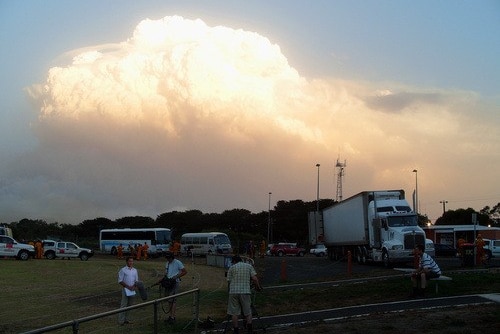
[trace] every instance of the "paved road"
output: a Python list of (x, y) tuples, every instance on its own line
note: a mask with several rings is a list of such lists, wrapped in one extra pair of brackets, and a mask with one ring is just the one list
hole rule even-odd
[[(332, 261), (324, 257), (323, 258), (307, 255), (304, 257), (267, 257), (263, 259), (257, 258), (255, 261), (257, 267), (264, 271), (260, 274), (262, 278), (262, 282), (264, 286), (281, 284), (282, 268), (284, 264), (285, 267), (286, 281), (291, 282), (299, 282), (309, 280), (331, 280), (338, 279), (348, 274), (348, 265), (346, 261)], [(352, 263), (351, 274), (369, 273), (379, 275), (394, 275), (394, 270), (385, 268), (380, 264), (371, 263), (363, 265)], [(447, 257), (441, 257), (436, 259), (437, 262), (445, 273), (447, 272), (473, 268), (467, 267), (462, 267), (459, 258)], [(489, 267), (500, 267), (500, 257), (490, 259)], [(478, 265), (475, 269), (484, 268)], [(411, 263), (407, 266), (411, 269)]]

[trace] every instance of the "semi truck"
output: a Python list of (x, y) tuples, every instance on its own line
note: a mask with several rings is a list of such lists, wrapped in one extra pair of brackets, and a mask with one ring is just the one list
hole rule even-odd
[(382, 263), (387, 267), (395, 265), (393, 264), (413, 261), (413, 250), (417, 244), (432, 244), (431, 240), (427, 241), (423, 229), (419, 227), (417, 214), (413, 212), (405, 198), (404, 190), (384, 190), (380, 191), (364, 191), (324, 209), (318, 212), (309, 212), (309, 234), (311, 243), (322, 243), (327, 247), (330, 258), (335, 259), (345, 258), (349, 251), (355, 260), (361, 264), (371, 261)]

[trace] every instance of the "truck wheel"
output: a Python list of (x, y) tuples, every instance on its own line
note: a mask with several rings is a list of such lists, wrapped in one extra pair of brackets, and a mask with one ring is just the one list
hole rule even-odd
[(300, 257), (302, 257), (306, 254), (303, 252), (299, 252), (298, 255)]
[(87, 253), (83, 252), (84, 253), (81, 253), (79, 257), (80, 257), (81, 261), (87, 261), (88, 259), (89, 258)]
[(48, 251), (45, 256), (46, 256), (47, 259), (52, 260), (56, 258), (54, 257), (56, 257), (54, 252), (52, 251)]
[(358, 246), (355, 251), (355, 258), (357, 263), (359, 264), (363, 264), (363, 256), (362, 251)]
[(389, 268), (391, 267), (391, 265), (388, 253), (386, 250), (384, 250), (382, 256), (382, 260), (384, 267)]
[(277, 255), (280, 257), (281, 257), (285, 254), (281, 251), (278, 251)]
[(18, 259), (25, 261), (29, 259), (29, 253), (27, 251), (23, 250), (21, 250), (18, 254)]

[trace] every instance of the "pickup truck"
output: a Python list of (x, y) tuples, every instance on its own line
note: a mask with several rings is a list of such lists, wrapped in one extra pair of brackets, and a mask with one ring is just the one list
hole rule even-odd
[(485, 243), (483, 247), (486, 257), (487, 261), (488, 260), (492, 257), (499, 257), (500, 255), (500, 240), (482, 239)]
[(75, 243), (62, 241), (44, 240), (43, 243), (44, 255), (47, 259), (64, 258), (69, 258), (67, 259), (75, 258), (79, 258), (83, 261), (86, 261), (95, 254), (91, 249), (78, 247)]
[(30, 257), (34, 258), (35, 252), (34, 248), (32, 245), (20, 243), (11, 237), (6, 235), (0, 235), (0, 256), (3, 257), (16, 257), (16, 258), (24, 261), (29, 259)]

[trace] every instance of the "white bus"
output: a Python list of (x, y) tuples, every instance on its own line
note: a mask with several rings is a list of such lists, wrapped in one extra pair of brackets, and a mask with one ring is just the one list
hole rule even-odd
[(181, 240), (181, 252), (189, 256), (192, 255), (229, 254), (233, 253), (232, 252), (232, 248), (230, 240), (227, 234), (219, 232), (209, 232), (207, 233), (186, 233), (182, 235)]
[(171, 241), (171, 230), (166, 228), (118, 228), (116, 229), (101, 229), (99, 238), (100, 250), (103, 253), (117, 254), (117, 247), (122, 243), (124, 255), (125, 254), (129, 253), (128, 247), (130, 245), (134, 246), (138, 244), (144, 245), (145, 242), (149, 245), (148, 253), (153, 256), (159, 256), (168, 251)]

